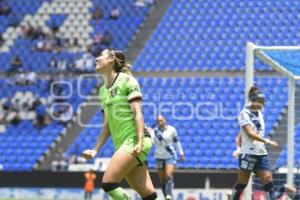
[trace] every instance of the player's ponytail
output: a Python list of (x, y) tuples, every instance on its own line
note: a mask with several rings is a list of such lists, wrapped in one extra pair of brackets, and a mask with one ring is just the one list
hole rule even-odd
[(259, 99), (264, 99), (265, 97), (263, 93), (258, 87), (254, 85), (254, 86), (251, 87), (248, 93), (248, 98), (251, 102), (252, 101), (258, 98), (258, 99), (261, 98)]
[(111, 51), (114, 56), (115, 61), (114, 66), (114, 70), (117, 72), (121, 72), (129, 74), (131, 74), (131, 66), (130, 64), (126, 62), (125, 54), (121, 51), (119, 51), (111, 50)]
[(251, 88), (249, 89), (248, 96), (249, 101), (253, 95), (259, 91), (261, 90), (256, 86), (254, 85), (255, 86), (251, 86)]

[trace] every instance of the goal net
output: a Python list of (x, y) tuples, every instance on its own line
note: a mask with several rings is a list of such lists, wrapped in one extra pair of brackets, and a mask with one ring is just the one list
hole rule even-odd
[[(300, 86), (299, 82), (300, 78), (300, 46), (259, 46), (249, 42), (246, 49), (245, 96), (247, 100), (247, 92), (253, 84), (258, 85), (265, 93), (267, 98), (264, 112), (264, 116), (266, 124), (266, 134), (279, 143), (280, 148), (276, 149), (269, 147), (268, 148), (273, 175), (273, 180), (276, 192), (285, 184), (292, 185), (299, 189), (300, 179), (299, 173), (300, 159)], [(264, 199), (264, 194), (261, 182), (257, 177), (252, 176), (252, 184), (248, 184), (248, 186), (244, 193), (244, 199)], [(273, 70), (267, 69), (261, 65), (269, 66)]]

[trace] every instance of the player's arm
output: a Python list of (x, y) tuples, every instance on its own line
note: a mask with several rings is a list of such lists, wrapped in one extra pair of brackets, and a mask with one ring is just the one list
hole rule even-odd
[(136, 157), (137, 156), (141, 153), (143, 144), (144, 130), (145, 127), (144, 120), (142, 112), (142, 96), (140, 88), (138, 82), (132, 77), (130, 77), (127, 81), (125, 85), (125, 87), (127, 91), (128, 96), (127, 97), (128, 101), (130, 104), (131, 111), (133, 112), (136, 128), (137, 139), (137, 143), (135, 147), (133, 153)]
[(137, 143), (134, 149), (134, 151), (133, 153), (137, 156), (141, 153), (143, 144), (144, 130), (145, 127), (144, 120), (142, 112), (142, 102), (141, 98), (136, 98), (130, 101), (130, 106), (133, 113), (136, 127), (137, 139)]
[(269, 144), (273, 146), (273, 147), (277, 147), (279, 146), (277, 142), (269, 140), (270, 139), (264, 138), (258, 134), (254, 132), (252, 127), (248, 123), (248, 125), (243, 126), (243, 128), (248, 137), (254, 140), (265, 143), (265, 144)]
[(182, 148), (182, 146), (179, 139), (178, 140), (178, 135), (176, 130), (174, 127), (173, 141), (176, 145), (177, 151), (178, 151), (180, 156), (180, 160), (184, 160), (184, 152)]
[(278, 147), (278, 144), (274, 141), (272, 141), (268, 139), (264, 138), (258, 134), (254, 131), (251, 125), (251, 120), (248, 113), (244, 112), (242, 112), (239, 117), (239, 123), (240, 127), (244, 130), (248, 137), (254, 140), (265, 143), (265, 144), (269, 144), (275, 147)]
[(99, 135), (95, 146), (94, 149), (90, 150), (85, 150), (82, 154), (82, 156), (86, 159), (93, 159), (101, 148), (105, 143), (110, 136), (110, 132), (107, 123), (106, 118), (104, 112), (103, 115), (103, 126), (100, 134)]
[(236, 137), (235, 139), (236, 147), (239, 148), (241, 147), (242, 143), (241, 134), (239, 133)]
[(241, 132), (240, 134), (239, 132), (235, 139), (236, 149), (233, 153), (232, 156), (234, 157), (238, 157), (240, 153), (240, 149), (242, 144)]
[(152, 144), (155, 144), (155, 136), (154, 129), (151, 127), (146, 126), (146, 128), (149, 133), (151, 137)]

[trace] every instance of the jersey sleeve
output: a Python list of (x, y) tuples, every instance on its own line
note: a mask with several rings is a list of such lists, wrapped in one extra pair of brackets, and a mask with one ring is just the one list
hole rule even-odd
[(241, 112), (238, 119), (239, 121), (240, 128), (241, 127), (246, 127), (244, 126), (249, 125), (251, 124), (251, 120), (249, 116), (250, 115), (245, 112)]
[(179, 155), (184, 155), (184, 153), (181, 143), (178, 138), (178, 134), (176, 129), (175, 128), (174, 126), (173, 128), (173, 141), (176, 145), (176, 147), (179, 153)]
[(128, 101), (131, 101), (138, 98), (142, 99), (142, 94), (138, 83), (136, 79), (132, 77), (130, 77), (127, 81), (126, 86), (128, 97), (127, 96)]

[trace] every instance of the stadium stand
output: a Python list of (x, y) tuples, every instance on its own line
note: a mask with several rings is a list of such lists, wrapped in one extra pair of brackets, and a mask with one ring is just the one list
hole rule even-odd
[[(243, 1), (235, 2), (228, 0), (218, 0), (213, 2), (192, 0), (193, 1), (185, 1), (175, 0), (172, 4), (149, 41), (137, 59), (134, 65), (137, 71), (191, 71), (206, 70), (210, 71), (219, 70), (244, 70), (244, 49), (247, 41), (251, 41), (261, 45), (297, 45), (298, 41), (296, 40), (298, 31), (297, 26), (297, 20), (292, 20), (300, 17), (297, 8), (300, 3), (292, 0), (278, 2), (268, 1)], [(272, 70), (268, 66), (257, 63), (257, 70)], [(276, 14), (277, 20), (272, 20)]]
[[(91, 53), (95, 56), (105, 48), (114, 48), (124, 50), (133, 38), (138, 28), (145, 19), (145, 18), (151, 7), (147, 6), (140, 8), (134, 6), (134, 0), (129, 2), (124, 0), (120, 1), (110, 1), (106, 0), (100, 1), (93, 1), (86, 13), (82, 11), (81, 15), (86, 16), (88, 20), (86, 24), (82, 22), (86, 17), (82, 19), (72, 19), (70, 23), (71, 16), (78, 13), (65, 10), (65, 15), (63, 11), (54, 11), (54, 5), (56, 9), (72, 8), (74, 2), (66, 1), (60, 3), (57, 1), (49, 2), (40, 0), (38, 1), (30, 1), (23, 5), (16, 1), (16, 6), (9, 6), (13, 8), (8, 16), (2, 16), (4, 21), (1, 27), (4, 39), (12, 43), (9, 51), (0, 53), (1, 71), (14, 71), (11, 66), (11, 60), (16, 55), (20, 56), (23, 65), (21, 69), (27, 71), (33, 70), (37, 72), (42, 71), (51, 71), (50, 64), (51, 60), (59, 61), (64, 60), (66, 66), (62, 67), (60, 71), (92, 71), (91, 66), (86, 70), (83, 62), (77, 62), (84, 54)], [(20, 22), (18, 29), (7, 29), (11, 31), (4, 32), (7, 28), (10, 16), (14, 16), (18, 13), (18, 18)], [(93, 19), (92, 14), (98, 7), (105, 11), (100, 19)], [(40, 6), (40, 10), (35, 15), (41, 19), (47, 19), (44, 24), (40, 21), (28, 20), (34, 18), (28, 14), (34, 15), (36, 11)], [(109, 17), (114, 9), (119, 11), (119, 16), (113, 19)], [(79, 29), (73, 32), (70, 32), (73, 25)], [(15, 1), (8, 2), (13, 5)], [(82, 35), (76, 35), (79, 31)], [(91, 2), (87, 0), (85, 1), (91, 3)], [(18, 12), (19, 8), (21, 12)]]
[[(295, 162), (295, 166), (300, 166), (300, 158), (299, 160), (300, 154), (300, 145), (299, 147), (300, 141), (300, 125), (299, 123), (296, 127), (295, 142), (295, 153), (294, 158)], [(276, 163), (277, 167), (285, 167), (287, 164), (287, 146), (285, 146), (280, 155)]]
[[(97, 79), (84, 79), (80, 82), (73, 76), (56, 75), (61, 72), (94, 72), (94, 58), (103, 48), (117, 48), (123, 51), (132, 40), (137, 30), (145, 19), (150, 10), (151, 6), (138, 7), (134, 6), (135, 0), (112, 1), (108, 0), (94, 1), (85, 0), (81, 1), (36, 0), (23, 2), (14, 0), (0, 2), (0, 17), (1, 21), (0, 30), (1, 35), (0, 56), (0, 71), (10, 76), (0, 80), (1, 124), (5, 127), (4, 132), (0, 134), (0, 164), (4, 171), (27, 171), (32, 170), (36, 163), (62, 133), (67, 123), (59, 117), (63, 114), (69, 112), (66, 106), (59, 105), (59, 103), (71, 104), (71, 117), (76, 115), (78, 106), (87, 99), (79, 97), (78, 90), (83, 96), (90, 94), (97, 84)], [(50, 115), (55, 118), (40, 126), (36, 125), (39, 113)], [(103, 15), (98, 19), (91, 16), (99, 8), (103, 11)], [(34, 79), (32, 83), (25, 78), (34, 73)], [(52, 92), (50, 86), (53, 81), (62, 82), (55, 85)], [(41, 76), (37, 72), (43, 72), (49, 74)], [(80, 12), (75, 8), (79, 6), (82, 8)], [(8, 12), (2, 13), (2, 9), (7, 9)], [(34, 105), (36, 101), (40, 101), (38, 105)], [(11, 117), (7, 119), (9, 112)], [(79, 29), (73, 30), (74, 26)], [(87, 24), (83, 21), (87, 19)], [(66, 98), (59, 96), (67, 96)]]
[[(230, 169), (237, 168), (236, 160), (232, 156), (232, 152), (236, 149), (234, 141), (239, 129), (236, 119), (237, 114), (243, 106), (244, 98), (243, 88), (244, 88), (244, 79), (240, 78), (180, 78), (182, 77), (170, 78), (153, 77), (144, 78), (140, 77), (139, 80), (144, 95), (143, 110), (146, 124), (151, 127), (155, 122), (156, 116), (161, 112), (166, 116), (171, 116), (171, 112), (173, 117), (167, 120), (177, 128), (187, 159), (186, 161), (178, 163), (178, 168), (225, 169)], [(287, 88), (287, 80), (278, 77), (270, 78), (265, 77), (256, 80), (257, 85), (262, 88), (269, 100), (267, 100), (264, 114), (266, 122), (266, 132), (270, 133), (280, 114), (282, 113), (287, 102), (287, 94), (284, 92)], [(66, 154), (77, 154), (78, 157), (83, 149), (93, 147), (100, 128), (86, 128), (78, 137), (75, 142), (68, 150)], [(112, 155), (113, 149), (111, 142), (108, 142), (99, 155), (101, 157), (108, 157)], [(99, 110), (96, 115), (90, 120), (90, 125), (97, 125), (101, 119), (101, 114)], [(153, 152), (149, 155), (149, 165), (151, 168), (155, 167)], [(279, 99), (278, 101), (272, 101), (275, 97)]]
[[(143, 72), (154, 71), (227, 71), (244, 69), (244, 44), (250, 40), (263, 45), (282, 44), (296, 44), (297, 22), (290, 19), (299, 18), (297, 7), (299, 2), (289, 0), (272, 4), (268, 1), (233, 2), (228, 0), (209, 3), (205, 1), (183, 1), (175, 0), (134, 64), (134, 70)], [(80, 22), (74, 16), (77, 12), (73, 5), (74, 1), (42, 0), (31, 0), (21, 4), (16, 0), (6, 1), (10, 12), (0, 15), (1, 23), (0, 32), (4, 41), (0, 53), (1, 72), (45, 72), (49, 73), (64, 72), (93, 72), (93, 57), (106, 47), (124, 50), (133, 39), (138, 29), (149, 13), (151, 6), (135, 7), (134, 0), (115, 0), (87, 1), (86, 7), (80, 3), (83, 8), (81, 22), (88, 18), (88, 23)], [(144, 90), (144, 113), (146, 122), (149, 126), (153, 125), (158, 111), (153, 108), (155, 104), (167, 116), (173, 105), (178, 106), (174, 114), (179, 118), (186, 118), (184, 122), (174, 119), (168, 121), (177, 128), (188, 158), (185, 162), (177, 164), (181, 168), (232, 169), (238, 167), (231, 154), (235, 147), (233, 141), (238, 131), (236, 115), (244, 103), (244, 80), (240, 78), (221, 77), (189, 78), (178, 77), (172, 78), (153, 77), (143, 78), (139, 77), (139, 82)], [(39, 128), (32, 124), (36, 117), (35, 110), (20, 113), (20, 121), (15, 125), (6, 123), (6, 132), (0, 135), (0, 164), (4, 165), (4, 170), (30, 170), (41, 156), (62, 132), (65, 124), (55, 120)], [(17, 85), (12, 78), (0, 79), (0, 90), (1, 104), (12, 103), (12, 99), (20, 99), (33, 103), (37, 97), (45, 107), (50, 107), (54, 101), (50, 99), (49, 80), (38, 78), (36, 82), (30, 85)], [(265, 91), (268, 99), (265, 110), (267, 133), (270, 133), (287, 102), (287, 80), (278, 77), (270, 78), (265, 77), (255, 81)], [(99, 128), (85, 128), (66, 153), (78, 155), (85, 149), (94, 145)], [(77, 108), (84, 100), (74, 93), (66, 102), (71, 104), (76, 113)], [(88, 95), (97, 84), (97, 80), (90, 80), (80, 88)], [(113, 153), (112, 143), (108, 142), (98, 156), (107, 157)], [(273, 14), (270, 10), (282, 10), (275, 20), (254, 20), (258, 13), (262, 18), (271, 19)], [(90, 125), (101, 122), (101, 114), (99, 110), (90, 121)], [(73, 78), (62, 77), (63, 81), (71, 82), (73, 88), (77, 89), (77, 81)], [(258, 70), (270, 70), (270, 68), (258, 63)], [(154, 167), (153, 153), (149, 159), (149, 167)], [(214, 113), (221, 114), (224, 119), (215, 119)], [(34, 15), (44, 20), (38, 24)], [(285, 159), (281, 157), (278, 163), (283, 163)], [(19, 60), (19, 64), (12, 64), (15, 60)], [(77, 33), (73, 26), (79, 26)], [(176, 104), (179, 98), (183, 104)], [(191, 107), (199, 110), (191, 111)], [(202, 119), (210, 116), (210, 120)], [(213, 107), (214, 102), (219, 106)], [(218, 149), (213, 152), (213, 147)], [(207, 104), (208, 99), (211, 104)]]
[[(36, 162), (41, 156), (50, 146), (59, 135), (62, 134), (64, 128), (67, 123), (70, 122), (75, 113), (70, 113), (70, 119), (60, 118), (67, 112), (69, 104), (72, 108), (70, 109), (76, 111), (80, 103), (84, 101), (84, 99), (80, 98), (76, 92), (71, 93), (71, 87), (76, 91), (80, 88), (81, 93), (85, 95), (90, 94), (98, 81), (95, 79), (86, 79), (80, 82), (84, 84), (79, 85), (77, 80), (72, 78), (64, 78), (62, 83), (57, 81), (53, 86), (53, 90), (50, 89), (51, 80), (43, 79), (38, 79), (35, 84), (17, 86), (8, 79), (1, 79), (1, 94), (9, 98), (2, 98), (4, 110), (4, 115), (1, 119), (1, 122), (7, 123), (6, 131), (0, 134), (0, 162), (3, 166), (3, 170), (17, 170), (26, 171), (31, 169)], [(44, 109), (47, 114), (52, 116), (53, 120), (39, 126), (37, 118), (40, 112), (40, 109)], [(35, 104), (37, 100), (42, 102), (42, 108), (38, 105)], [(10, 116), (15, 112), (15, 116)], [(64, 84), (68, 82), (69, 84)]]

